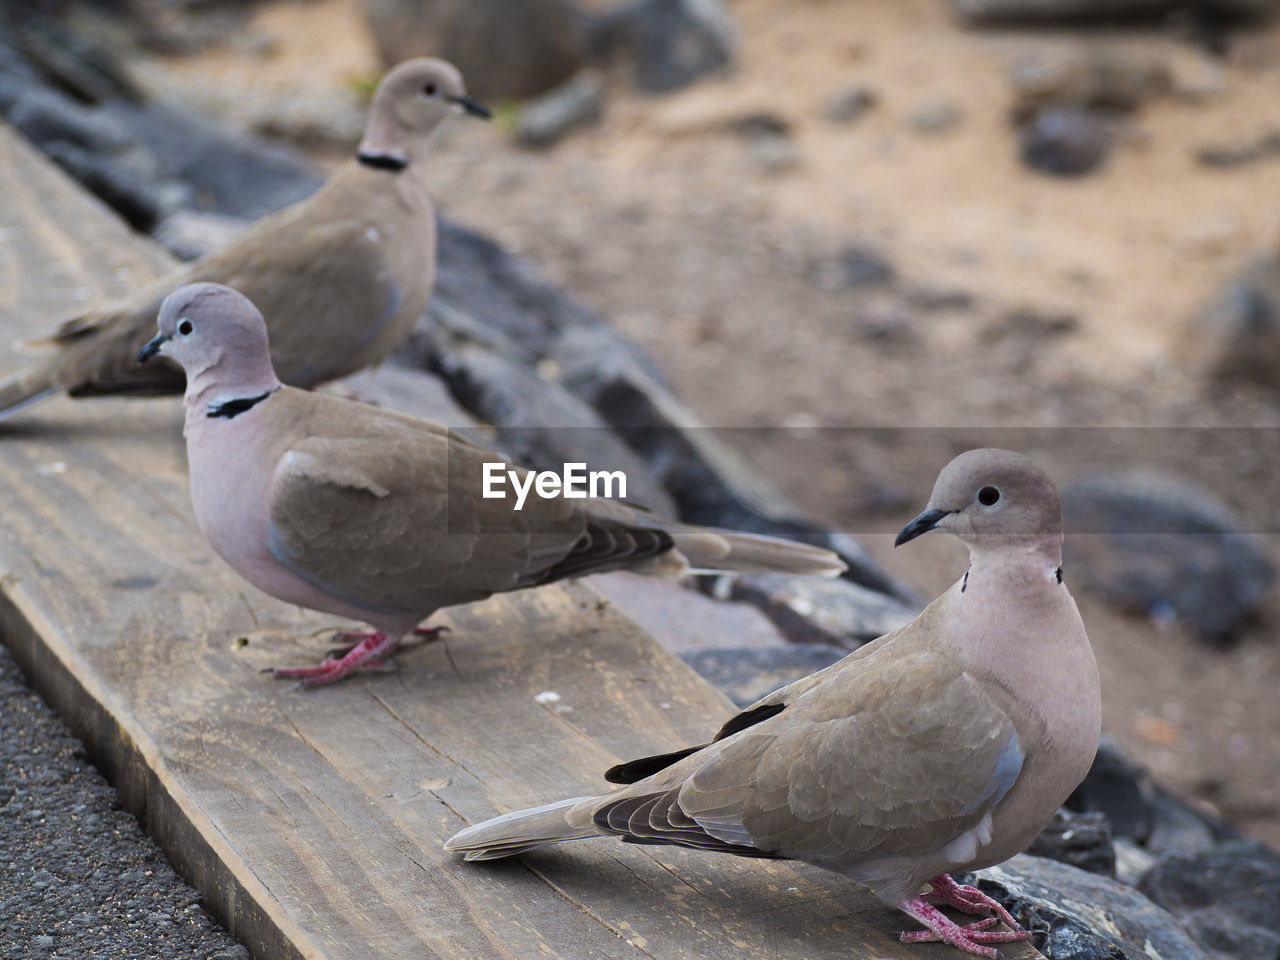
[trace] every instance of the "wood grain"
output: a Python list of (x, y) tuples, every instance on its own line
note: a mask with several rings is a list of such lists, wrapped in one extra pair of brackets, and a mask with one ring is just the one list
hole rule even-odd
[[(521, 806), (608, 789), (599, 774), (612, 762), (701, 740), (731, 712), (727, 702), (587, 585), (552, 586), (447, 611), (436, 620), (454, 628), (446, 640), (405, 650), (400, 671), (303, 693), (259, 673), (264, 665), (312, 659), (326, 646), (328, 620), (272, 601), (242, 582), (209, 551), (190, 516), (177, 404), (173, 399), (72, 401), (57, 397), (0, 425), (0, 631), (28, 675), (86, 743), (121, 795), (218, 917), (260, 958), (563, 958), (956, 957), (949, 947), (899, 944), (892, 936), (904, 919), (840, 877), (810, 868), (599, 841), (563, 845), (493, 865), (464, 865), (442, 854), (442, 841), (466, 824)], [(171, 261), (62, 176), (13, 132), (0, 126), (0, 371), (24, 360), (10, 345), (159, 273)]]

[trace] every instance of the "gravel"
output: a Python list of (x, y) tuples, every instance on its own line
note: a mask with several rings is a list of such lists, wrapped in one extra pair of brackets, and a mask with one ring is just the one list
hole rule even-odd
[(88, 761), (83, 743), (71, 736), (62, 722), (27, 684), (7, 650), (0, 646), (0, 956), (12, 960), (191, 958), (199, 960), (249, 960), (250, 954), (202, 909), (199, 894), (179, 878), (154, 842), (144, 835), (134, 817), (120, 808), (116, 792)]

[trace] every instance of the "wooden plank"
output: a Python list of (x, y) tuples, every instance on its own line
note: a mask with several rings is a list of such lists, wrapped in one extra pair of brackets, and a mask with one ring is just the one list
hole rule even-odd
[[(54, 399), (0, 426), (0, 632), (30, 677), (88, 746), (123, 798), (227, 927), (260, 958), (689, 957), (952, 957), (950, 947), (899, 944), (889, 936), (905, 919), (839, 877), (811, 868), (600, 841), (559, 846), (484, 868), (446, 858), (441, 842), (459, 828), (501, 810), (608, 789), (598, 774), (615, 760), (678, 746), (703, 737), (731, 712), (728, 703), (587, 585), (554, 586), (453, 609), (437, 618), (455, 631), (446, 640), (404, 652), (400, 672), (303, 693), (259, 673), (264, 665), (314, 658), (326, 645), (325, 618), (274, 602), (240, 581), (206, 548), (190, 514), (176, 401)], [(77, 189), (9, 129), (0, 127), (0, 370), (22, 362), (8, 344), (147, 279), (170, 261)]]

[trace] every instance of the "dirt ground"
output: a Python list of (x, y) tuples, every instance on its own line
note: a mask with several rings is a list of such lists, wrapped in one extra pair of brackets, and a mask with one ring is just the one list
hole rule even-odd
[[(1209, 427), (1276, 427), (1280, 400), (1247, 385), (1208, 390), (1198, 371), (1193, 314), (1207, 294), (1247, 258), (1280, 243), (1280, 157), (1226, 170), (1203, 167), (1194, 156), (1200, 145), (1280, 130), (1280, 23), (1238, 34), (1222, 67), (1222, 90), (1198, 102), (1172, 96), (1155, 98), (1124, 123), (1118, 147), (1102, 170), (1078, 179), (1053, 179), (1022, 167), (1009, 115), (1014, 58), (1102, 47), (1132, 57), (1195, 63), (1195, 50), (1171, 30), (975, 32), (956, 23), (945, 0), (732, 0), (742, 42), (735, 72), (671, 96), (647, 99), (630, 91), (624, 73), (612, 77), (605, 120), (544, 153), (520, 150), (501, 126), (457, 121), (442, 138), (434, 178), (441, 208), (520, 252), (658, 358), (680, 396), (712, 426), (754, 428), (729, 434), (756, 470), (806, 509), (857, 534), (889, 570), (933, 596), (963, 569), (962, 547), (938, 537), (893, 552), (890, 533), (924, 503), (936, 471), (956, 450), (977, 444), (1014, 446), (1038, 458), (1060, 483), (1091, 469), (1156, 465), (1194, 479), (1243, 514), (1280, 562), (1273, 506), (1277, 489), (1274, 431), (1240, 431), (1229, 442)], [(1216, 810), (1251, 834), (1280, 846), (1280, 591), (1273, 589), (1256, 619), (1227, 650), (1208, 647), (1179, 626), (1123, 614), (1082, 590), (1076, 591), (1103, 674), (1105, 728), (1165, 784)], [(355, 0), (289, 0), (260, 8), (247, 32), (273, 42), (233, 45), (163, 68), (239, 91), (321, 84), (342, 88), (379, 69)], [(782, 171), (762, 165), (731, 121), (761, 111), (785, 120), (796, 162)], [(841, 251), (851, 244), (878, 252), (897, 272), (891, 285), (856, 289), (839, 283)], [(825, 119), (827, 99), (850, 84), (866, 84), (878, 103), (849, 125)], [(954, 104), (960, 119), (945, 132), (920, 133), (911, 116), (939, 99)]]

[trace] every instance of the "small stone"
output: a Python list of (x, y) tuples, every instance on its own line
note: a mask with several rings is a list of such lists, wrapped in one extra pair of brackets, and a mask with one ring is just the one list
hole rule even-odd
[(847, 287), (857, 287), (889, 284), (894, 280), (896, 272), (893, 266), (883, 254), (869, 247), (857, 244), (852, 244), (845, 247), (839, 258), (839, 271), (841, 278), (841, 285)]
[(731, 15), (721, 0), (638, 0), (633, 10), (634, 45), (636, 53), (636, 83), (641, 90), (653, 93), (665, 93), (684, 87), (705, 75), (723, 68), (732, 62), (737, 45), (736, 32)]
[(1257, 137), (1225, 142), (1204, 143), (1195, 150), (1197, 159), (1203, 166), (1228, 168), (1247, 164), (1270, 157), (1280, 155), (1280, 130), (1274, 130)]
[(1259, 601), (1275, 579), (1275, 569), (1257, 538), (1248, 533), (1228, 508), (1204, 488), (1182, 480), (1152, 473), (1085, 476), (1062, 490), (1064, 522), (1069, 534), (1065, 547), (1065, 567), (1086, 586), (1123, 607), (1154, 614), (1166, 609), (1208, 640), (1227, 639)]
[(1064, 808), (1058, 811), (1025, 852), (1032, 855), (1049, 858), (1089, 872), (1107, 876), (1115, 876), (1116, 857), (1110, 825), (1105, 814), (1098, 812), (1074, 812)]
[(522, 112), (516, 130), (517, 141), (527, 147), (548, 147), (575, 130), (599, 123), (603, 114), (605, 99), (605, 83), (603, 75), (596, 69), (586, 69), (562, 86), (544, 95), (526, 106)]
[(1036, 112), (1022, 128), (1021, 153), (1023, 162), (1034, 169), (1060, 176), (1080, 176), (1097, 168), (1109, 154), (1114, 140), (1110, 126), (1096, 111), (1077, 105), (1049, 106)]
[(42, 950), (49, 950), (53, 948), (55, 942), (54, 937), (46, 934), (41, 934), (32, 938), (32, 945), (35, 949)]
[(962, 118), (962, 113), (958, 104), (949, 99), (937, 99), (922, 102), (910, 113), (909, 122), (913, 129), (922, 134), (939, 134), (947, 132), (958, 126)]
[(1038, 111), (1051, 106), (1075, 105), (1081, 107), (1133, 111), (1149, 100), (1164, 93), (1169, 85), (1166, 67), (1159, 60), (1103, 45), (1073, 46), (1050, 49), (1038, 48), (1021, 53), (1011, 63), (1008, 74), (1014, 97), (1012, 115), (1016, 122), (1024, 122)]
[(1250, 261), (1215, 292), (1201, 309), (1196, 325), (1196, 346), (1207, 374), (1217, 382), (1230, 386), (1246, 380), (1280, 392), (1280, 258), (1259, 255)]
[(833, 123), (846, 124), (855, 121), (874, 107), (879, 99), (874, 91), (863, 85), (856, 85), (838, 92), (829, 99), (824, 112), (826, 119)]
[(1021, 854), (1001, 864), (965, 875), (965, 880), (1004, 904), (1018, 922), (1034, 932), (1032, 943), (1044, 956), (1062, 960), (1139, 960), (1152, 957), (1164, 960), (1209, 960), (1209, 955), (1187, 935), (1174, 917), (1140, 893), (1113, 880), (1051, 860)]

